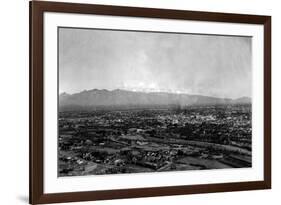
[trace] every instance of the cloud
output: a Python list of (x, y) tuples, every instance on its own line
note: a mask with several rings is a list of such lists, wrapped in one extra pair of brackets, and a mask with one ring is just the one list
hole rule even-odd
[(235, 98), (243, 96), (251, 96), (252, 73), (251, 54), (251, 37), (245, 37), (205, 35), (183, 34), (175, 34), (144, 32), (120, 31), (89, 29), (80, 29), (60, 28), (59, 33), (59, 66), (60, 90), (71, 93), (83, 90), (96, 88), (101, 89), (123, 89), (145, 91), (158, 91), (181, 92), (214, 96)]

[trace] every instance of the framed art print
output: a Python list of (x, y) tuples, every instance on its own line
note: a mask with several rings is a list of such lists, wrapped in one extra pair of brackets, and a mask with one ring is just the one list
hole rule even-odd
[(261, 189), (271, 189), (271, 16), (266, 16), (158, 9), (50, 2), (30, 1), (30, 203), (34, 204), (173, 195)]

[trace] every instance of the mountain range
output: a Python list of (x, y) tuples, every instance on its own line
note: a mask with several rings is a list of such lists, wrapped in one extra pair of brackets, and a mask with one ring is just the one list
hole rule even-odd
[(59, 96), (59, 105), (60, 109), (76, 109), (85, 108), (108, 107), (142, 107), (165, 106), (175, 106), (202, 105), (225, 104), (240, 104), (251, 103), (251, 98), (247, 97), (244, 97), (236, 99), (225, 98), (221, 98), (199, 95), (179, 94), (175, 93), (161, 92), (137, 92), (125, 90), (118, 89), (110, 91), (105, 89), (94, 89), (92, 90), (87, 90), (77, 93), (73, 94), (61, 93)]

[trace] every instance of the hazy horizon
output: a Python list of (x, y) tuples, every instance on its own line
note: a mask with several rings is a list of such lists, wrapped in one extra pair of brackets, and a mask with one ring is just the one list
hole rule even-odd
[[(99, 89), (93, 88), (95, 89), (84, 90), (73, 93), (61, 92), (60, 91), (59, 95), (66, 94), (70, 95), (77, 94), (84, 92), (89, 92), (94, 90), (98, 90), (100, 91), (104, 90), (110, 92), (117, 91), (117, 90), (133, 92), (150, 93), (162, 93), (175, 94), (192, 95), (198, 95), (206, 97), (213, 97), (215, 96), (211, 96), (196, 94), (184, 93), (180, 93), (164, 91), (135, 91), (123, 89), (118, 89), (120, 88), (110, 90), (108, 89)], [(239, 96), (241, 97), (233, 98), (228, 98), (234, 100), (236, 99), (243, 98), (250, 98), (251, 100), (251, 97), (247, 96)], [(215, 97), (218, 98), (223, 98), (221, 97)]]
[(185, 34), (179, 34), (148, 32), (120, 31), (90, 29), (59, 28), (59, 94), (64, 93), (73, 94), (88, 90), (98, 89), (113, 90), (119, 89), (137, 92), (162, 92), (182, 94), (199, 95), (222, 98), (228, 98), (235, 99), (243, 97), (251, 97), (252, 76), (251, 37), (224, 36)]

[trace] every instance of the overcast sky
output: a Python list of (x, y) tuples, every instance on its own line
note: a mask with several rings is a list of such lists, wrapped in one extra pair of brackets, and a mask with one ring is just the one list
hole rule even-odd
[(198, 94), (210, 96), (234, 98), (245, 96), (251, 97), (252, 72), (251, 37), (240, 37), (205, 35), (177, 34), (143, 32), (121, 31), (82, 29), (59, 28), (59, 92), (76, 93), (84, 90), (97, 89), (123, 89), (135, 91), (143, 91), (147, 92), (156, 91), (161, 91), (194, 94)]

